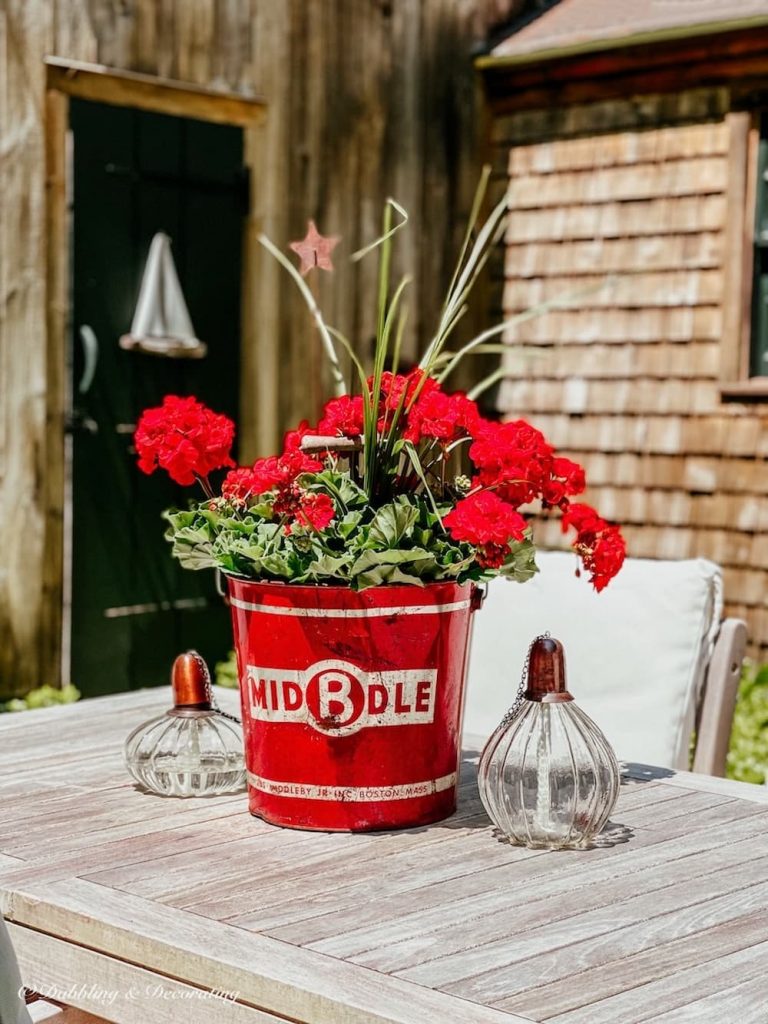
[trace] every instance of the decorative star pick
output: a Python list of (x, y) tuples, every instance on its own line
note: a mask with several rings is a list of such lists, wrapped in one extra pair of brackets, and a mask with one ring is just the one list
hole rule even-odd
[(299, 255), (301, 260), (300, 273), (305, 276), (313, 267), (318, 267), (327, 271), (333, 271), (333, 265), (331, 259), (331, 253), (340, 240), (338, 236), (323, 236), (319, 233), (313, 220), (309, 220), (307, 234), (303, 240), (290, 242), (290, 248)]

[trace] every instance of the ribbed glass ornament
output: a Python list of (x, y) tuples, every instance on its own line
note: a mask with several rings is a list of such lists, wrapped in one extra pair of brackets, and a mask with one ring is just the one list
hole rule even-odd
[(210, 701), (210, 678), (204, 661), (195, 651), (177, 657), (172, 672), (174, 707), (134, 729), (125, 742), (124, 757), (127, 768), (134, 779), (151, 791), (159, 795), (182, 797), (219, 795), (240, 789), (244, 786), (245, 776), (242, 730), (240, 724), (212, 707)]
[(489, 817), (510, 842), (534, 848), (553, 849), (588, 847), (606, 823), (618, 799), (620, 780), (619, 767), (611, 746), (599, 728), (575, 703), (566, 688), (563, 650), (558, 641), (539, 637), (532, 646), (529, 659), (528, 686), (517, 712), (505, 718), (486, 744), (479, 763), (478, 780), (480, 796)]
[(160, 795), (183, 797), (216, 795), (243, 788), (245, 778), (242, 735), (238, 726), (214, 711), (199, 712), (174, 709), (141, 725), (128, 736), (125, 747), (125, 762), (132, 777), (151, 791)]

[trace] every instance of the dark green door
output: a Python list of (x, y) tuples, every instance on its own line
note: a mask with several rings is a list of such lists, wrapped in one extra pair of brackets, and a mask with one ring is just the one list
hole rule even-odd
[[(137, 471), (132, 444), (133, 428), (142, 409), (159, 403), (165, 394), (195, 395), (215, 409), (236, 418), (238, 396), (242, 231), (246, 202), (241, 129), (76, 100), (71, 107), (73, 154), (72, 491), (71, 680), (88, 696), (166, 682), (172, 657), (191, 645), (212, 662), (223, 656), (230, 645), (228, 617), (210, 572), (183, 572), (171, 558), (159, 513), (170, 505), (184, 505), (191, 493), (175, 486), (160, 471), (150, 478)], [(117, 341), (130, 327), (144, 264), (152, 236), (162, 230), (171, 237), (174, 258), (197, 337), (208, 344), (208, 356), (200, 361), (171, 359), (121, 350)]]

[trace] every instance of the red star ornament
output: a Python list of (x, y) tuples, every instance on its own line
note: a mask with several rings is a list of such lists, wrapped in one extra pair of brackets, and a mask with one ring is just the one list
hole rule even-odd
[(303, 240), (291, 242), (289, 248), (299, 255), (301, 261), (300, 272), (303, 276), (316, 266), (329, 272), (334, 270), (331, 258), (331, 253), (340, 240), (338, 236), (323, 236), (319, 233), (313, 220), (309, 220), (307, 234)]

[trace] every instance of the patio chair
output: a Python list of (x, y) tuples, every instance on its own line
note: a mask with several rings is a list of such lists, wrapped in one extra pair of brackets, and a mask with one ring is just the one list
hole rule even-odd
[(723, 775), (746, 640), (746, 625), (738, 619), (722, 620), (722, 575), (719, 566), (705, 560), (665, 561), (628, 559), (620, 574), (600, 595), (594, 592), (585, 578), (576, 578), (576, 556), (562, 552), (543, 552), (536, 556), (541, 572), (524, 586), (499, 579), (490, 584), (484, 608), (475, 616), (464, 723), (464, 734), (483, 739), (490, 734), (514, 699), (530, 640), (547, 630), (564, 643), (570, 687), (577, 701), (605, 732), (621, 760), (689, 770), (692, 736), (697, 735), (692, 770), (711, 775)]
[(1, 915), (0, 918), (0, 1024), (31, 1024), (31, 1019), (23, 998), (21, 994), (22, 981), (8, 931)]

